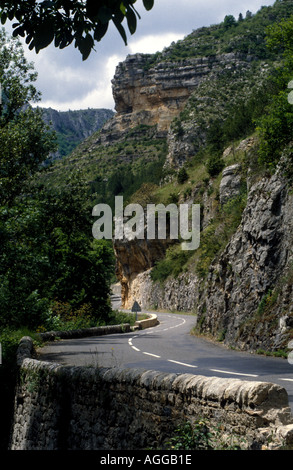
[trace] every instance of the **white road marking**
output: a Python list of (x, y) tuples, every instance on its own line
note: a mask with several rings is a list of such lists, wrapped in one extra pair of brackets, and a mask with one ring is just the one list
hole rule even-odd
[(151, 353), (145, 352), (143, 352), (143, 354), (158, 358), (162, 357)]
[(285, 381), (289, 381), (293, 382), (293, 379), (285, 378), (281, 378), (279, 379)]
[(173, 360), (170, 360), (169, 358), (168, 362), (170, 362), (181, 365), (192, 368), (197, 368), (198, 366), (188, 364)]
[(251, 374), (239, 373), (227, 371), (215, 369), (210, 369), (210, 371), (215, 372), (226, 374), (228, 374), (240, 376), (257, 377), (259, 376), (257, 375)]
[(140, 352), (140, 349), (139, 349), (134, 346), (131, 347), (136, 351)]

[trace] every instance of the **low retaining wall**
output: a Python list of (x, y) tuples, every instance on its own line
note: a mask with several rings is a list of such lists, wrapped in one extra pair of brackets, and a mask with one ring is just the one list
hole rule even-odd
[(53, 341), (57, 338), (64, 339), (78, 338), (83, 337), (98, 336), (110, 334), (117, 334), (121, 333), (130, 332), (131, 328), (129, 324), (125, 324), (121, 325), (112, 325), (96, 327), (79, 329), (64, 331), (65, 330), (59, 331), (52, 331), (43, 333), (39, 333), (39, 337), (44, 341)]
[(189, 374), (180, 375), (133, 369), (81, 367), (71, 367), (40, 361), (33, 359), (33, 344), (31, 338), (25, 336), (19, 344), (17, 360), (19, 367), (19, 377), (15, 400), (15, 405), (10, 450), (133, 450), (160, 448), (181, 422), (207, 419), (211, 426), (220, 425), (222, 435), (229, 433), (244, 439), (248, 448), (258, 448), (271, 441), (274, 447), (284, 443), (290, 444), (293, 437), (293, 423), (286, 390), (280, 386), (268, 383), (202, 377)]
[(144, 329), (156, 326), (158, 323), (157, 315), (155, 314), (153, 314), (147, 313), (148, 317), (149, 318), (145, 319), (139, 320), (140, 315), (147, 315), (145, 314), (138, 314), (138, 319), (135, 324), (140, 329)]
[[(79, 329), (64, 331), (52, 331), (43, 333), (39, 333), (39, 337), (44, 341), (53, 341), (57, 338), (63, 339), (67, 339), (85, 337), (98, 336), (110, 334), (114, 334), (125, 333), (130, 332), (132, 327), (128, 324), (124, 324), (120, 325), (111, 325), (88, 328)], [(135, 328), (144, 329), (156, 326), (158, 323), (157, 314), (146, 313), (144, 314), (138, 314), (138, 319), (135, 323)], [(139, 320), (139, 315), (143, 316), (147, 314), (148, 318)]]

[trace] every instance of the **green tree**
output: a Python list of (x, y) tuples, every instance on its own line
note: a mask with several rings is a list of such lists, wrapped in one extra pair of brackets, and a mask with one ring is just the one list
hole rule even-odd
[(267, 28), (267, 44), (270, 49), (279, 51), (280, 45), (286, 57), (291, 57), (293, 54), (293, 16), (289, 17), (291, 18), (286, 18), (277, 23), (272, 25)]
[(223, 124), (222, 120), (216, 118), (215, 120), (211, 121), (210, 122), (207, 131), (206, 142), (207, 140), (207, 145), (211, 153), (220, 153), (223, 151), (224, 143)]
[(2, 204), (12, 204), (16, 196), (23, 192), (27, 187), (32, 176), (39, 168), (41, 162), (45, 160), (51, 150), (53, 150), (53, 138), (43, 120), (40, 111), (29, 108), (19, 112), (15, 118), (2, 127), (0, 127), (0, 143), (1, 147), (0, 168), (0, 200)]
[(74, 186), (73, 182), (61, 192), (46, 191), (38, 186), (32, 191), (30, 197), (15, 202), (12, 207), (2, 206), (0, 210), (0, 327), (14, 327), (26, 326), (34, 329), (41, 325), (49, 327), (52, 320), (52, 308), (55, 302), (63, 302), (68, 304), (74, 313), (86, 306), (90, 308), (92, 317), (96, 320), (107, 322), (111, 313), (111, 307), (109, 301), (110, 284), (114, 270), (114, 258), (111, 244), (104, 240), (95, 240), (91, 235), (90, 211), (86, 211), (84, 195), (80, 185)]
[[(126, 18), (128, 28), (131, 34), (135, 33), (137, 25), (137, 20), (140, 16), (134, 6), (137, 0), (87, 0), (82, 2), (78, 0), (46, 0), (42, 1), (32, 0), (25, 2), (21, 0), (15, 1), (0, 0), (0, 12), (2, 25), (8, 20), (17, 20), (13, 24), (15, 36), (25, 37), (30, 49), (34, 49), (38, 52), (54, 41), (55, 47), (63, 49), (73, 42), (82, 55), (83, 61), (87, 58), (94, 47), (95, 41), (100, 41), (107, 32), (110, 21), (112, 21), (127, 45), (127, 38), (125, 29), (121, 22)], [(143, 0), (143, 4), (146, 10), (152, 9), (155, 0)]]
[(225, 164), (221, 156), (217, 154), (212, 154), (209, 158), (206, 165), (207, 169), (208, 172), (211, 177), (214, 177), (218, 175), (223, 169), (225, 165)]
[(27, 326), (33, 329), (40, 325), (49, 325), (52, 318), (52, 306), (56, 301), (67, 302), (73, 312), (89, 307), (94, 319), (107, 321), (111, 312), (109, 297), (110, 284), (113, 273), (113, 247), (104, 241), (94, 240), (91, 231), (92, 224), (91, 211), (87, 206), (87, 190), (79, 175), (71, 175), (63, 189), (50, 190), (38, 186), (37, 172), (42, 171), (40, 164), (54, 148), (52, 144), (54, 136), (43, 121), (40, 108), (34, 109), (28, 105), (28, 100), (37, 100), (39, 95), (33, 84), (36, 77), (32, 66), (27, 62), (17, 39), (11, 39), (2, 31), (0, 35), (0, 79), (2, 86), (3, 105), (0, 117), (0, 266), (0, 328)]
[(282, 153), (286, 145), (292, 140), (293, 130), (293, 105), (288, 103), (288, 91), (281, 90), (277, 95), (273, 97), (271, 103), (267, 108), (267, 113), (259, 120), (257, 129), (260, 140), (259, 151), (259, 159), (261, 163), (269, 167), (274, 167), (279, 160)]
[(223, 25), (226, 30), (230, 29), (231, 27), (236, 26), (237, 23), (233, 15), (226, 15), (224, 19)]
[(1, 148), (0, 163), (0, 204), (11, 204), (13, 200), (24, 188), (32, 174), (38, 169), (41, 162), (46, 159), (50, 151), (54, 149), (53, 141), (55, 136), (44, 123), (40, 109), (33, 109), (28, 103), (38, 101), (40, 96), (34, 85), (37, 76), (32, 65), (25, 58), (22, 46), (17, 39), (9, 38), (5, 31), (1, 28), (0, 33), (0, 77), (2, 104), (0, 111), (0, 144)]
[(293, 126), (293, 106), (288, 101), (288, 96), (289, 92), (288, 85), (293, 77), (293, 15), (290, 18), (284, 19), (277, 23), (267, 29), (267, 45), (272, 50), (277, 50), (282, 46), (283, 56), (283, 62), (272, 78), (274, 85), (273, 92), (270, 97), (269, 103), (263, 115), (257, 122), (257, 129), (260, 140), (259, 151), (259, 159), (262, 164), (271, 167), (275, 167), (285, 147), (292, 140)]
[(24, 56), (23, 48), (19, 40), (9, 37), (4, 28), (0, 28), (0, 78), (2, 99), (1, 120), (0, 122), (1, 126), (10, 121), (14, 118), (16, 113), (30, 102), (37, 102), (40, 98), (40, 94), (34, 85), (37, 77), (37, 74), (32, 63), (29, 63)]
[(185, 168), (186, 167), (182, 167), (179, 171), (178, 173), (177, 180), (179, 184), (182, 184), (188, 180), (188, 174)]

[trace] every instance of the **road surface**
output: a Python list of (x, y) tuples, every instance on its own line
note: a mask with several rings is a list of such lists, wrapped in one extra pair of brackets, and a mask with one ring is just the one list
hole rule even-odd
[(290, 365), (286, 359), (267, 357), (231, 350), (223, 346), (204, 339), (191, 335), (190, 332), (196, 321), (194, 316), (168, 313), (158, 313), (159, 325), (148, 329), (129, 333), (56, 341), (41, 349), (41, 359), (68, 365), (90, 365), (98, 367), (116, 367), (135, 368), (180, 373), (190, 373), (198, 375), (234, 378), (270, 382), (278, 384), (285, 388), (288, 393), (290, 406), (293, 412), (293, 365)]

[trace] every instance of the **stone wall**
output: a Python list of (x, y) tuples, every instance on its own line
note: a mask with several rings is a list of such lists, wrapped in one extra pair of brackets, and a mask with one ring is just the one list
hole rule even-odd
[(15, 399), (15, 409), (10, 450), (134, 450), (158, 448), (168, 439), (179, 423), (205, 418), (212, 426), (220, 425), (222, 438), (226, 434), (232, 433), (245, 441), (248, 448), (259, 448), (270, 441), (272, 445), (291, 442), (293, 438), (293, 420), (288, 403), (287, 392), (280, 386), (268, 383), (212, 378), (187, 374), (182, 375), (145, 370), (113, 368), (101, 369), (90, 367), (71, 367), (43, 362), (33, 359), (33, 343), (29, 337), (24, 337), (20, 343), (18, 351), (19, 379)]

